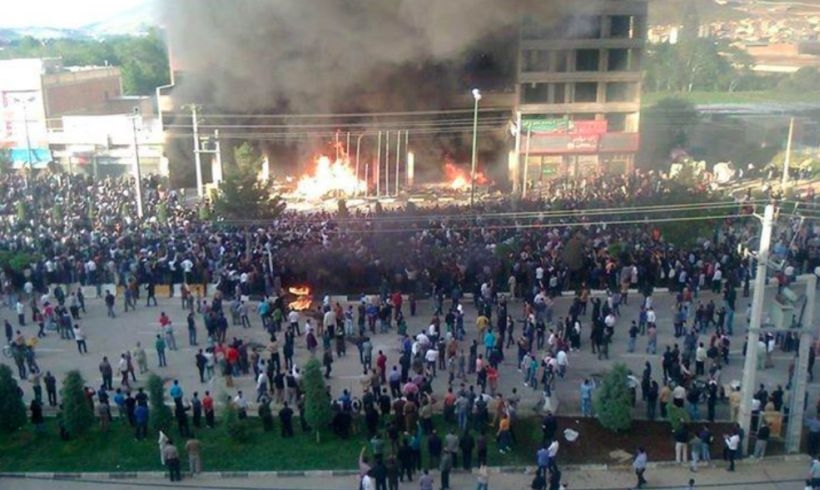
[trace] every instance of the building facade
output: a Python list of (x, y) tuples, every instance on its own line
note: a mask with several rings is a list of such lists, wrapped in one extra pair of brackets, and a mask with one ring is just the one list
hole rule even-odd
[[(150, 97), (123, 97), (120, 68), (107, 66), (64, 67), (59, 59), (14, 59), (0, 61), (0, 147), (8, 151), (14, 168), (30, 167), (42, 168), (52, 161), (61, 164), (67, 171), (106, 175), (118, 175), (129, 171), (135, 160), (134, 143), (136, 139), (141, 155), (140, 162), (143, 171), (162, 171), (162, 133), (156, 120), (152, 117), (154, 104)], [(133, 117), (136, 112), (141, 116), (137, 120)]]
[(582, 0), (573, 14), (560, 19), (543, 20), (528, 15), (521, 23), (518, 55), (516, 116), (518, 120), (516, 146), (511, 172), (516, 187), (525, 181), (528, 188), (535, 188), (541, 181), (557, 176), (577, 176), (599, 171), (618, 173), (632, 169), (639, 144), (639, 120), (641, 96), (641, 65), (646, 37), (647, 5), (646, 0)]

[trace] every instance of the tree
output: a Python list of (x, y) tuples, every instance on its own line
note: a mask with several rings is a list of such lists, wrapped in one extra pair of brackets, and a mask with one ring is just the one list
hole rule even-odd
[(316, 437), (319, 443), (321, 430), (329, 426), (332, 419), (331, 402), (322, 374), (322, 368), (319, 360), (315, 358), (311, 358), (306, 364), (304, 368), (302, 381), (305, 393), (305, 415), (307, 423), (316, 430)]
[(8, 434), (14, 432), (25, 425), (26, 421), (26, 408), (23, 401), (22, 392), (13, 376), (11, 368), (4, 364), (0, 364), (0, 432)]
[(628, 369), (623, 363), (617, 363), (605, 376), (600, 387), (597, 388), (593, 402), (597, 417), (602, 426), (614, 432), (625, 430), (630, 428), (632, 421), (632, 414), (631, 395), (628, 385)]
[(248, 418), (240, 419), (237, 407), (230, 399), (226, 397), (226, 405), (223, 411), (223, 423), (226, 431), (229, 437), (236, 442), (243, 443), (250, 441), (252, 433)]
[(31, 37), (26, 37), (12, 43), (0, 51), (0, 59), (27, 58), (61, 58), (65, 66), (109, 65), (121, 67), (124, 93), (128, 95), (153, 95), (157, 86), (168, 84), (170, 79), (169, 64), (163, 38), (157, 29), (152, 29), (146, 35), (134, 36), (117, 36), (101, 40), (68, 38), (64, 39), (52, 39), (40, 41)]
[(682, 424), (687, 424), (691, 421), (689, 413), (683, 408), (677, 406), (673, 404), (667, 404), (667, 419), (670, 423), (673, 432), (677, 431)]
[(165, 392), (163, 380), (155, 374), (151, 374), (148, 380), (148, 391), (150, 406), (150, 412), (151, 425), (154, 430), (167, 432), (172, 425), (173, 417), (171, 410), (165, 403)]
[(820, 90), (820, 70), (815, 67), (806, 66), (799, 69), (790, 76), (779, 83), (779, 89), (795, 93), (814, 92)]
[(9, 171), (10, 171), (13, 163), (12, 159), (11, 150), (6, 148), (0, 148), (0, 175), (4, 174)]
[(77, 436), (82, 434), (93, 426), (95, 419), (92, 407), (89, 403), (85, 393), (85, 381), (78, 370), (72, 370), (66, 374), (61, 392), (61, 398), (63, 402), (63, 412), (62, 417), (63, 425), (67, 432), (72, 436)]
[(284, 211), (286, 205), (279, 195), (275, 194), (272, 181), (264, 182), (257, 177), (261, 166), (261, 158), (253, 147), (247, 142), (234, 149), (234, 157), (235, 163), (219, 186), (219, 192), (214, 201), (214, 209), (217, 216), (226, 220), (274, 220)]

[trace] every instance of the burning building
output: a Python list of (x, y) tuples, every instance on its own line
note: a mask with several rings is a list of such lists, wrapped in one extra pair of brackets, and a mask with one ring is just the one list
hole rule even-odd
[[(460, 176), (471, 159), (474, 101), (469, 90), (480, 87), (483, 96), (477, 111), (477, 184), (515, 187), (544, 175), (573, 173), (591, 166), (613, 170), (630, 165), (637, 139), (637, 113), (639, 105), (639, 69), (646, 12), (646, 0), (363, 0), (359, 2), (247, 0), (240, 6), (225, 0), (202, 0), (194, 10), (183, 0), (162, 2), (175, 84), (158, 89), (159, 105), (168, 134), (166, 149), (175, 183), (190, 186), (194, 172), (193, 146), (197, 147), (206, 183), (209, 179), (208, 158), (218, 162), (211, 149), (220, 146), (226, 152), (243, 141), (253, 141), (268, 158), (268, 174), (277, 178), (289, 175), (306, 196), (338, 193), (395, 196), (415, 182), (451, 183), (457, 190), (469, 187), (470, 171)], [(207, 143), (218, 130), (221, 146)], [(200, 108), (196, 122), (191, 114), (194, 103)], [(518, 137), (511, 136), (510, 125), (518, 129)], [(447, 161), (464, 164), (448, 168)]]

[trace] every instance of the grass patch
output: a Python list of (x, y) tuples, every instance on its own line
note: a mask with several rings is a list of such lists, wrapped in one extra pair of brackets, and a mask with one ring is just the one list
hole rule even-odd
[(654, 105), (662, 99), (672, 97), (689, 101), (696, 105), (721, 104), (761, 103), (772, 102), (803, 102), (820, 99), (820, 91), (805, 93), (792, 93), (775, 90), (765, 91), (721, 92), (658, 92), (646, 93), (642, 95), (642, 106), (646, 108)]
[[(65, 442), (59, 439), (55, 419), (48, 419), (45, 434), (37, 434), (29, 427), (13, 435), (0, 438), (0, 472), (62, 472), (153, 471), (161, 470), (156, 433), (149, 432), (149, 438), (136, 442), (132, 428), (118, 420), (113, 421), (108, 433), (101, 433), (98, 427), (91, 428), (83, 437)], [(223, 427), (195, 429), (196, 436), (202, 443), (202, 455), (204, 471), (253, 471), (355, 469), (358, 455), (363, 445), (367, 445), (364, 428), (360, 427), (357, 434), (344, 441), (332, 434), (323, 434), (320, 443), (316, 442), (314, 433), (303, 433), (296, 422), (294, 438), (282, 439), (277, 419), (274, 432), (263, 432), (260, 419), (251, 418), (251, 440), (245, 444), (236, 443), (228, 437)], [(531, 465), (541, 436), (540, 421), (534, 418), (520, 420), (514, 431), (519, 439), (512, 452), (503, 455), (498, 452), (492, 428), (488, 427), (488, 465)], [(179, 438), (176, 429), (168, 435), (173, 438), (180, 452), (183, 470), (187, 469), (187, 456), (184, 450), (184, 439)], [(449, 428), (440, 417), (434, 417), (434, 425), (442, 438)], [(421, 448), (426, 466), (426, 438)], [(386, 446), (389, 453), (389, 440)]]

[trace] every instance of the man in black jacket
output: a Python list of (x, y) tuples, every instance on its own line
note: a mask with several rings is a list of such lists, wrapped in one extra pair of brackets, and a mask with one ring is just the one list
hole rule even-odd
[(460, 446), (462, 453), (463, 467), (467, 472), (471, 471), (472, 453), (475, 446), (475, 441), (468, 429), (462, 436), (460, 440)]

